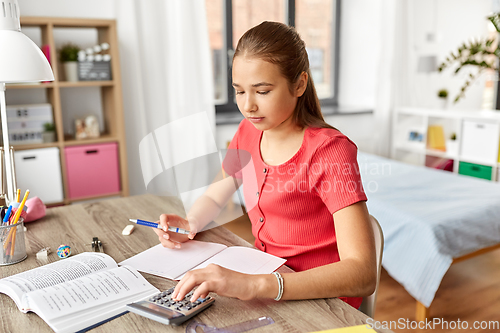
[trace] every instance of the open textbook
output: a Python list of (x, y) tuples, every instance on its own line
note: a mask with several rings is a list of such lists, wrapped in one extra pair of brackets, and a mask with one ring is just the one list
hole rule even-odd
[(121, 265), (128, 265), (134, 267), (139, 271), (175, 280), (180, 280), (187, 271), (206, 267), (211, 263), (217, 264), (223, 267), (239, 272), (247, 274), (269, 274), (284, 264), (286, 260), (253, 248), (236, 246), (228, 247), (222, 244), (191, 240), (182, 244), (182, 249), (168, 249), (159, 244), (130, 258), (118, 263)]
[(146, 298), (160, 291), (153, 286), (133, 268), (128, 266), (119, 267), (111, 257), (103, 253), (86, 252), (81, 254), (5, 278), (0, 280), (0, 292), (10, 296), (22, 312), (35, 312), (56, 332), (76, 332), (98, 324), (126, 312), (125, 304)]

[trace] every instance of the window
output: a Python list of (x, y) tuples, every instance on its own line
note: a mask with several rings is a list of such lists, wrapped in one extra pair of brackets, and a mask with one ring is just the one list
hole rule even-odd
[(210, 45), (212, 50), (216, 108), (217, 113), (238, 111), (234, 99), (234, 90), (231, 85), (231, 72), (230, 67), (234, 50), (241, 35), (250, 28), (264, 21), (276, 21), (286, 23), (295, 27), (306, 44), (309, 58), (311, 73), (322, 105), (337, 105), (338, 80), (339, 26), (340, 0), (206, 0)]

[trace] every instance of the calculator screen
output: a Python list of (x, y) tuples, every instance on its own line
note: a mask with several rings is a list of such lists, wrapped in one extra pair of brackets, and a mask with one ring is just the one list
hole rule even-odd
[(184, 316), (184, 315), (178, 312), (172, 311), (172, 310), (161, 307), (153, 303), (141, 301), (141, 302), (136, 303), (139, 305), (147, 309), (146, 311), (153, 313), (155, 313), (160, 316), (170, 319), (176, 318)]

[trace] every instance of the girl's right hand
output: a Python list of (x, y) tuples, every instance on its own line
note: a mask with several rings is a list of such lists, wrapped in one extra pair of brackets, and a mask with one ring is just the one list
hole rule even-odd
[[(180, 249), (182, 243), (194, 238), (197, 232), (195, 224), (190, 223), (185, 219), (177, 215), (173, 214), (160, 214), (160, 220), (156, 222), (162, 226), (164, 230), (155, 228), (153, 229), (158, 236), (160, 241), (163, 246), (172, 249)], [(186, 235), (173, 232), (165, 231), (169, 226), (178, 227), (190, 231), (190, 235)]]

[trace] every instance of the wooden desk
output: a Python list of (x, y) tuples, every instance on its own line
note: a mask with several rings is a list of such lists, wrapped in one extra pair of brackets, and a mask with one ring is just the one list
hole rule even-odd
[[(14, 265), (0, 267), (0, 278), (6, 277), (45, 264), (37, 260), (35, 255), (41, 248), (49, 246), (53, 252), (49, 255), (49, 262), (57, 261), (56, 249), (61, 244), (71, 245), (72, 254), (90, 251), (92, 238), (97, 236), (104, 244), (104, 251), (119, 262), (158, 244), (158, 238), (150, 228), (139, 227), (129, 236), (122, 236), (121, 232), (128, 223), (128, 218), (139, 218), (156, 221), (162, 212), (182, 214), (181, 206), (179, 202), (149, 195), (138, 196), (106, 200), (102, 202), (73, 205), (48, 209), (47, 216), (38, 221), (27, 224), (26, 242), (28, 257), (25, 261)], [(258, 332), (308, 332), (363, 324), (368, 317), (345, 303), (335, 298), (314, 300), (277, 302), (270, 300), (241, 301), (237, 299), (216, 296), (216, 301), (213, 306), (197, 316), (196, 320), (210, 326), (223, 327), (264, 316), (270, 316), (276, 323), (259, 329)], [(0, 293), (1, 323), (1, 331), (10, 332), (32, 332), (35, 327), (37, 332), (51, 332), (50, 327), (34, 313), (22, 314), (8, 296)], [(177, 327), (164, 325), (132, 313), (128, 313), (94, 329), (93, 332), (185, 332), (186, 324)], [(198, 240), (216, 242), (230, 245), (251, 246), (250, 244), (221, 226), (196, 235)], [(174, 286), (176, 282), (144, 273), (149, 282), (161, 290)], [(291, 271), (286, 267), (281, 267), (280, 272)], [(378, 332), (392, 332), (386, 329)]]

